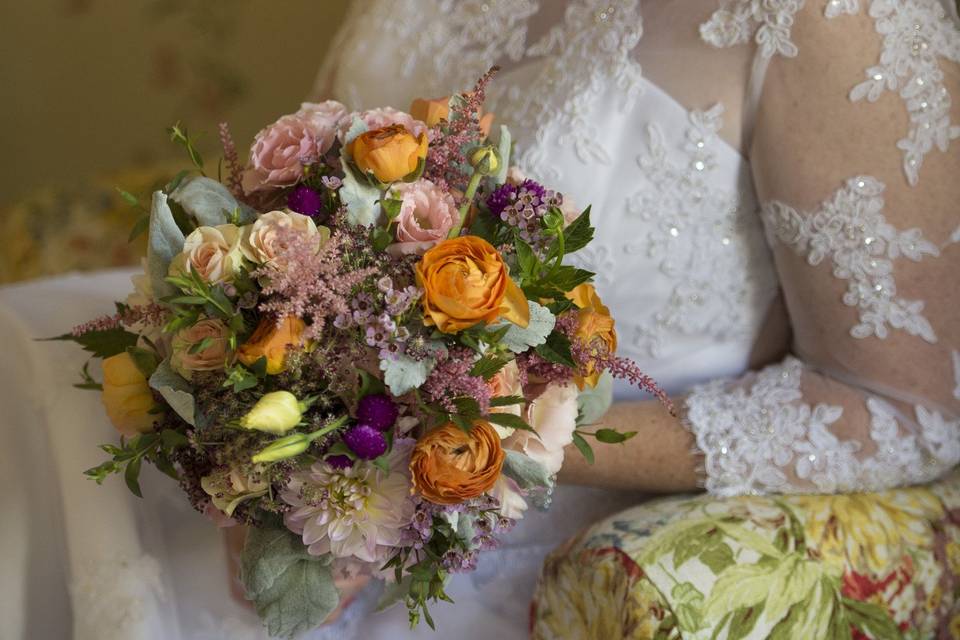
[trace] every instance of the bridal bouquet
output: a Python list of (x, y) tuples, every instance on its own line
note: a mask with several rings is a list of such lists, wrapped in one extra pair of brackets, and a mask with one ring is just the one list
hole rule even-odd
[(98, 482), (118, 472), (138, 497), (140, 467), (147, 462), (177, 480), (192, 505), (222, 526), (249, 526), (240, 565), (245, 592), (273, 635), (289, 637), (319, 624), (338, 606), (337, 578), (366, 574), (386, 579), (385, 598), (406, 602), (413, 625), (421, 618), (433, 626), (426, 603), (448, 599), (443, 588), (449, 573), (472, 570), (481, 551), (493, 548), (531, 503), (544, 507), (569, 443), (593, 459), (588, 437), (604, 443), (622, 442), (633, 434), (587, 427), (591, 406), (584, 396), (607, 372), (663, 396), (634, 363), (616, 356), (614, 321), (589, 282), (594, 274), (564, 262), (593, 239), (589, 210), (577, 214), (563, 196), (509, 168), (511, 134), (501, 126), (495, 145), (488, 136), (491, 116), (481, 113), (487, 74), (472, 91), (443, 100), (417, 100), (408, 114), (388, 107), (350, 114), (339, 102), (309, 103), (257, 133), (245, 166), (241, 164), (227, 128), (222, 124), (223, 161), (216, 180), (208, 176), (193, 139), (178, 125), (170, 131), (195, 165), (152, 196), (135, 230), (150, 234), (145, 270), (115, 314), (86, 323), (66, 335), (102, 360), (102, 384), (85, 367), (82, 387), (100, 389), (108, 416), (122, 436), (118, 444), (101, 445), (111, 459), (86, 473)]

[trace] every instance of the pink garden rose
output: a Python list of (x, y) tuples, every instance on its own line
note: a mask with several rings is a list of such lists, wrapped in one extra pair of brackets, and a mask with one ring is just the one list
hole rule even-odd
[(401, 208), (397, 220), (396, 238), (400, 243), (416, 242), (414, 243), (435, 242), (445, 238), (457, 219), (458, 214), (455, 203), (451, 195), (428, 180), (422, 179), (411, 183), (399, 184), (391, 190), (391, 196), (401, 200)]
[(249, 161), (242, 177), (242, 185), (245, 193), (249, 194), (260, 190), (293, 185), (302, 177), (304, 166), (315, 162), (332, 147), (347, 109), (335, 100), (322, 103), (304, 103), (296, 113), (284, 116), (258, 133), (251, 148)]

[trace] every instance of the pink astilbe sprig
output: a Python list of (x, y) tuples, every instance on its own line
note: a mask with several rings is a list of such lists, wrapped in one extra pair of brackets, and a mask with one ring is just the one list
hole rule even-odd
[(458, 412), (454, 399), (464, 397), (471, 398), (476, 401), (483, 416), (490, 412), (491, 388), (482, 377), (469, 375), (474, 363), (473, 352), (464, 348), (454, 348), (449, 351), (446, 356), (442, 357), (428, 377), (423, 388), (429, 399), (437, 403), (447, 411), (453, 413)]
[(464, 152), (483, 141), (484, 137), (479, 125), (487, 85), (500, 68), (494, 66), (479, 79), (472, 91), (464, 94), (462, 103), (453, 105), (448, 121), (430, 130), (430, 143), (424, 177), (447, 189), (465, 190), (469, 176), (464, 169), (469, 166)]
[(278, 232), (278, 243), (281, 248), (275, 261), (257, 268), (251, 275), (264, 281), (261, 294), (265, 299), (258, 307), (261, 312), (276, 317), (279, 321), (288, 316), (301, 317), (308, 325), (304, 337), (315, 340), (321, 336), (327, 319), (349, 311), (348, 300), (354, 288), (379, 271), (372, 267), (349, 269), (344, 262), (344, 246), (350, 240), (338, 230), (317, 251), (317, 238), (306, 236), (291, 228), (281, 228)]
[(168, 310), (159, 305), (151, 303), (147, 305), (126, 306), (118, 313), (102, 316), (73, 327), (71, 331), (71, 336), (78, 337), (90, 332), (111, 330), (140, 324), (150, 326), (162, 326), (167, 320)]
[(240, 162), (238, 153), (228, 125), (225, 121), (219, 124), (219, 135), (221, 143), (223, 149), (224, 159), (228, 172), (226, 180), (226, 185), (229, 190), (238, 200), (244, 196), (241, 183), (243, 167)]

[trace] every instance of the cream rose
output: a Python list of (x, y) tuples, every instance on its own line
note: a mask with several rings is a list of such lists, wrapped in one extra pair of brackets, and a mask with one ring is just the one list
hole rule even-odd
[(251, 225), (246, 228), (240, 247), (242, 254), (249, 260), (258, 264), (270, 264), (278, 268), (284, 268), (282, 256), (285, 249), (282, 230), (289, 229), (307, 238), (316, 238), (318, 250), (329, 236), (329, 230), (325, 227), (318, 227), (310, 217), (298, 213), (278, 210), (263, 214)]
[[(222, 321), (215, 319), (203, 319), (192, 326), (179, 331), (172, 340), (171, 366), (186, 379), (190, 379), (193, 371), (207, 371), (222, 370), (233, 354), (229, 347), (229, 331)], [(205, 348), (192, 352), (201, 343), (208, 339), (208, 344)]]
[(401, 208), (396, 220), (397, 225), (396, 236), (399, 243), (412, 243), (435, 242), (445, 238), (457, 219), (458, 213), (452, 196), (429, 180), (422, 179), (411, 183), (398, 184), (391, 189), (390, 196), (401, 201)]
[(230, 282), (242, 264), (242, 255), (240, 247), (242, 230), (231, 223), (214, 227), (203, 226), (196, 229), (187, 236), (182, 252), (172, 260), (170, 270), (172, 274), (196, 273), (203, 280), (210, 283)]
[(504, 443), (505, 448), (520, 451), (543, 465), (550, 474), (555, 474), (560, 470), (564, 456), (564, 448), (572, 442), (578, 411), (577, 399), (578, 391), (576, 386), (571, 383), (561, 385), (551, 385), (527, 407), (526, 415), (527, 421), (536, 432), (524, 431), (515, 431)]

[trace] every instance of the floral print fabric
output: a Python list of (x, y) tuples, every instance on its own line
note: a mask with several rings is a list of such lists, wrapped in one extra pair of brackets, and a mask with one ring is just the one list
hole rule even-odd
[(632, 508), (595, 525), (550, 555), (544, 567), (531, 612), (533, 639), (618, 640), (804, 638), (882, 639), (960, 638), (960, 472), (936, 484), (869, 494), (716, 498), (708, 496), (671, 497)]

